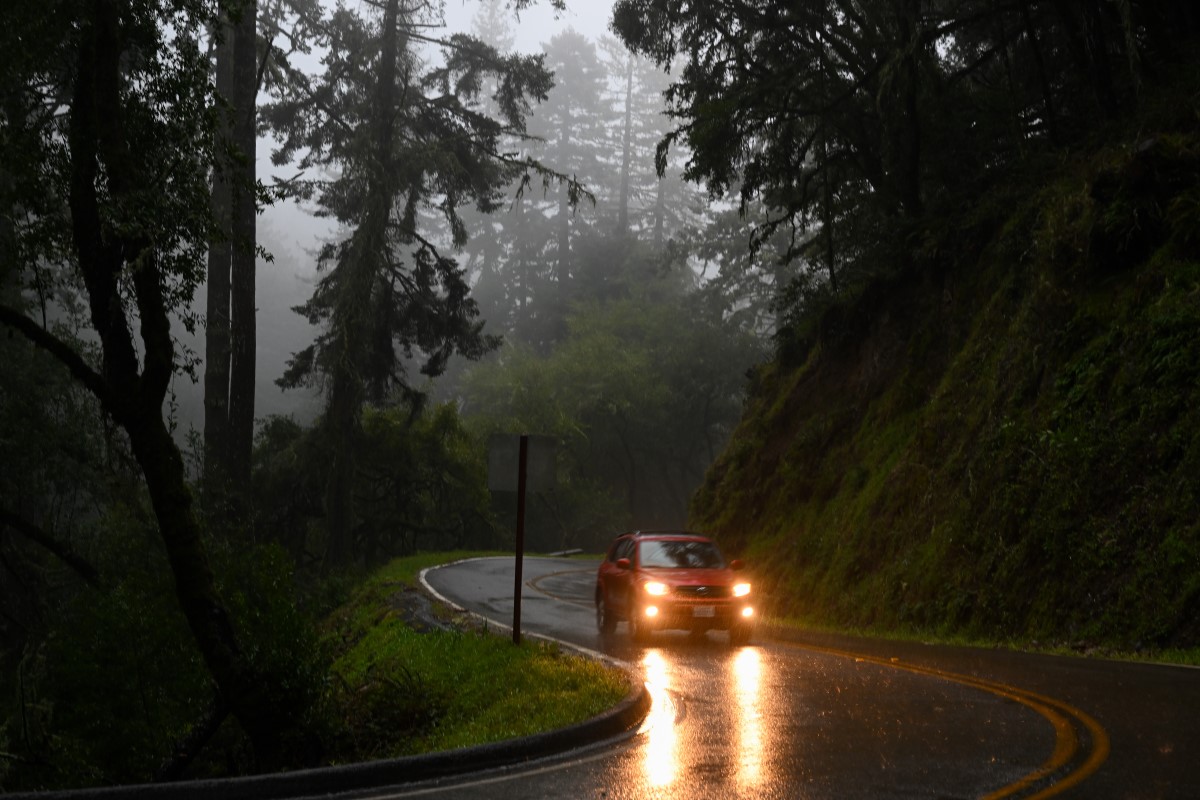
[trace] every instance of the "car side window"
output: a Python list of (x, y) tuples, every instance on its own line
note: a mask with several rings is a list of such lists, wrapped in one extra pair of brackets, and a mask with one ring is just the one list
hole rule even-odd
[(631, 539), (626, 539), (619, 542), (615, 550), (615, 556), (613, 560), (615, 561), (621, 558), (632, 558), (634, 547), (634, 541)]
[(629, 557), (631, 540), (627, 539), (618, 539), (612, 546), (608, 554), (607, 561), (611, 563), (615, 563), (619, 559), (623, 557)]

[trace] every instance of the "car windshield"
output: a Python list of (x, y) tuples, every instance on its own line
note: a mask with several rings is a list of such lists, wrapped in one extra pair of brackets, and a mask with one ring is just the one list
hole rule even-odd
[(642, 542), (640, 548), (640, 562), (642, 567), (659, 568), (721, 568), (725, 566), (724, 561), (717, 547), (711, 542), (695, 540), (652, 540)]

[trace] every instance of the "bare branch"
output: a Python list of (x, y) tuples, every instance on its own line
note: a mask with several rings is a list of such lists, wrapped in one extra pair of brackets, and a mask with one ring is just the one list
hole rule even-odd
[(72, 375), (97, 397), (108, 412), (116, 415), (117, 405), (104, 378), (90, 366), (78, 352), (68, 344), (19, 311), (7, 305), (0, 304), (0, 322), (18, 331), (34, 344), (50, 353), (54, 358), (68, 368)]
[(53, 554), (61, 561), (71, 568), (93, 587), (100, 587), (99, 572), (92, 564), (36, 525), (18, 515), (0, 507), (0, 525), (16, 531)]

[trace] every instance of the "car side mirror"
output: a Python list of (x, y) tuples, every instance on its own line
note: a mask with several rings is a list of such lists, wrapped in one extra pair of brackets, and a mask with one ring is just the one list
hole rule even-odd
[(739, 571), (744, 569), (745, 565), (743, 561), (739, 559), (733, 559), (729, 565), (731, 569), (735, 571)]
[(621, 558), (616, 561), (616, 567), (622, 570), (627, 570), (631, 568), (631, 561), (627, 558)]

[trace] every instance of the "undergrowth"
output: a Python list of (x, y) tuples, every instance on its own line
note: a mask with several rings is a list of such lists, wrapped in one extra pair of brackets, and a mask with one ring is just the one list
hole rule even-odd
[(509, 640), (472, 627), (449, 626), (445, 629), (414, 625), (398, 596), (413, 590), (419, 571), (469, 554), (426, 554), (394, 560), (369, 578), (345, 605), (328, 618), (322, 637), (337, 655), (333, 665), (333, 706), (336, 714), (331, 760), (348, 762), (421, 753), (486, 743), (556, 729), (582, 721), (613, 707), (630, 690), (625, 676), (597, 662), (564, 652), (553, 646), (527, 639), (518, 648)]
[[(1045, 647), (1192, 658), (1200, 647), (1200, 374), (1200, 203), (1200, 137), (1193, 125), (1129, 130), (1122, 139), (1060, 161), (1054, 170), (1001, 187), (967, 211), (978, 248), (926, 245), (931, 257), (840, 302), (838, 339), (813, 337), (814, 324), (776, 363), (759, 369), (743, 421), (692, 504), (692, 526), (712, 531), (757, 568), (775, 613), (846, 628), (918, 636), (1032, 643)], [(1176, 120), (1195, 119), (1195, 99), (1188, 97)], [(932, 226), (952, 237), (954, 223)]]

